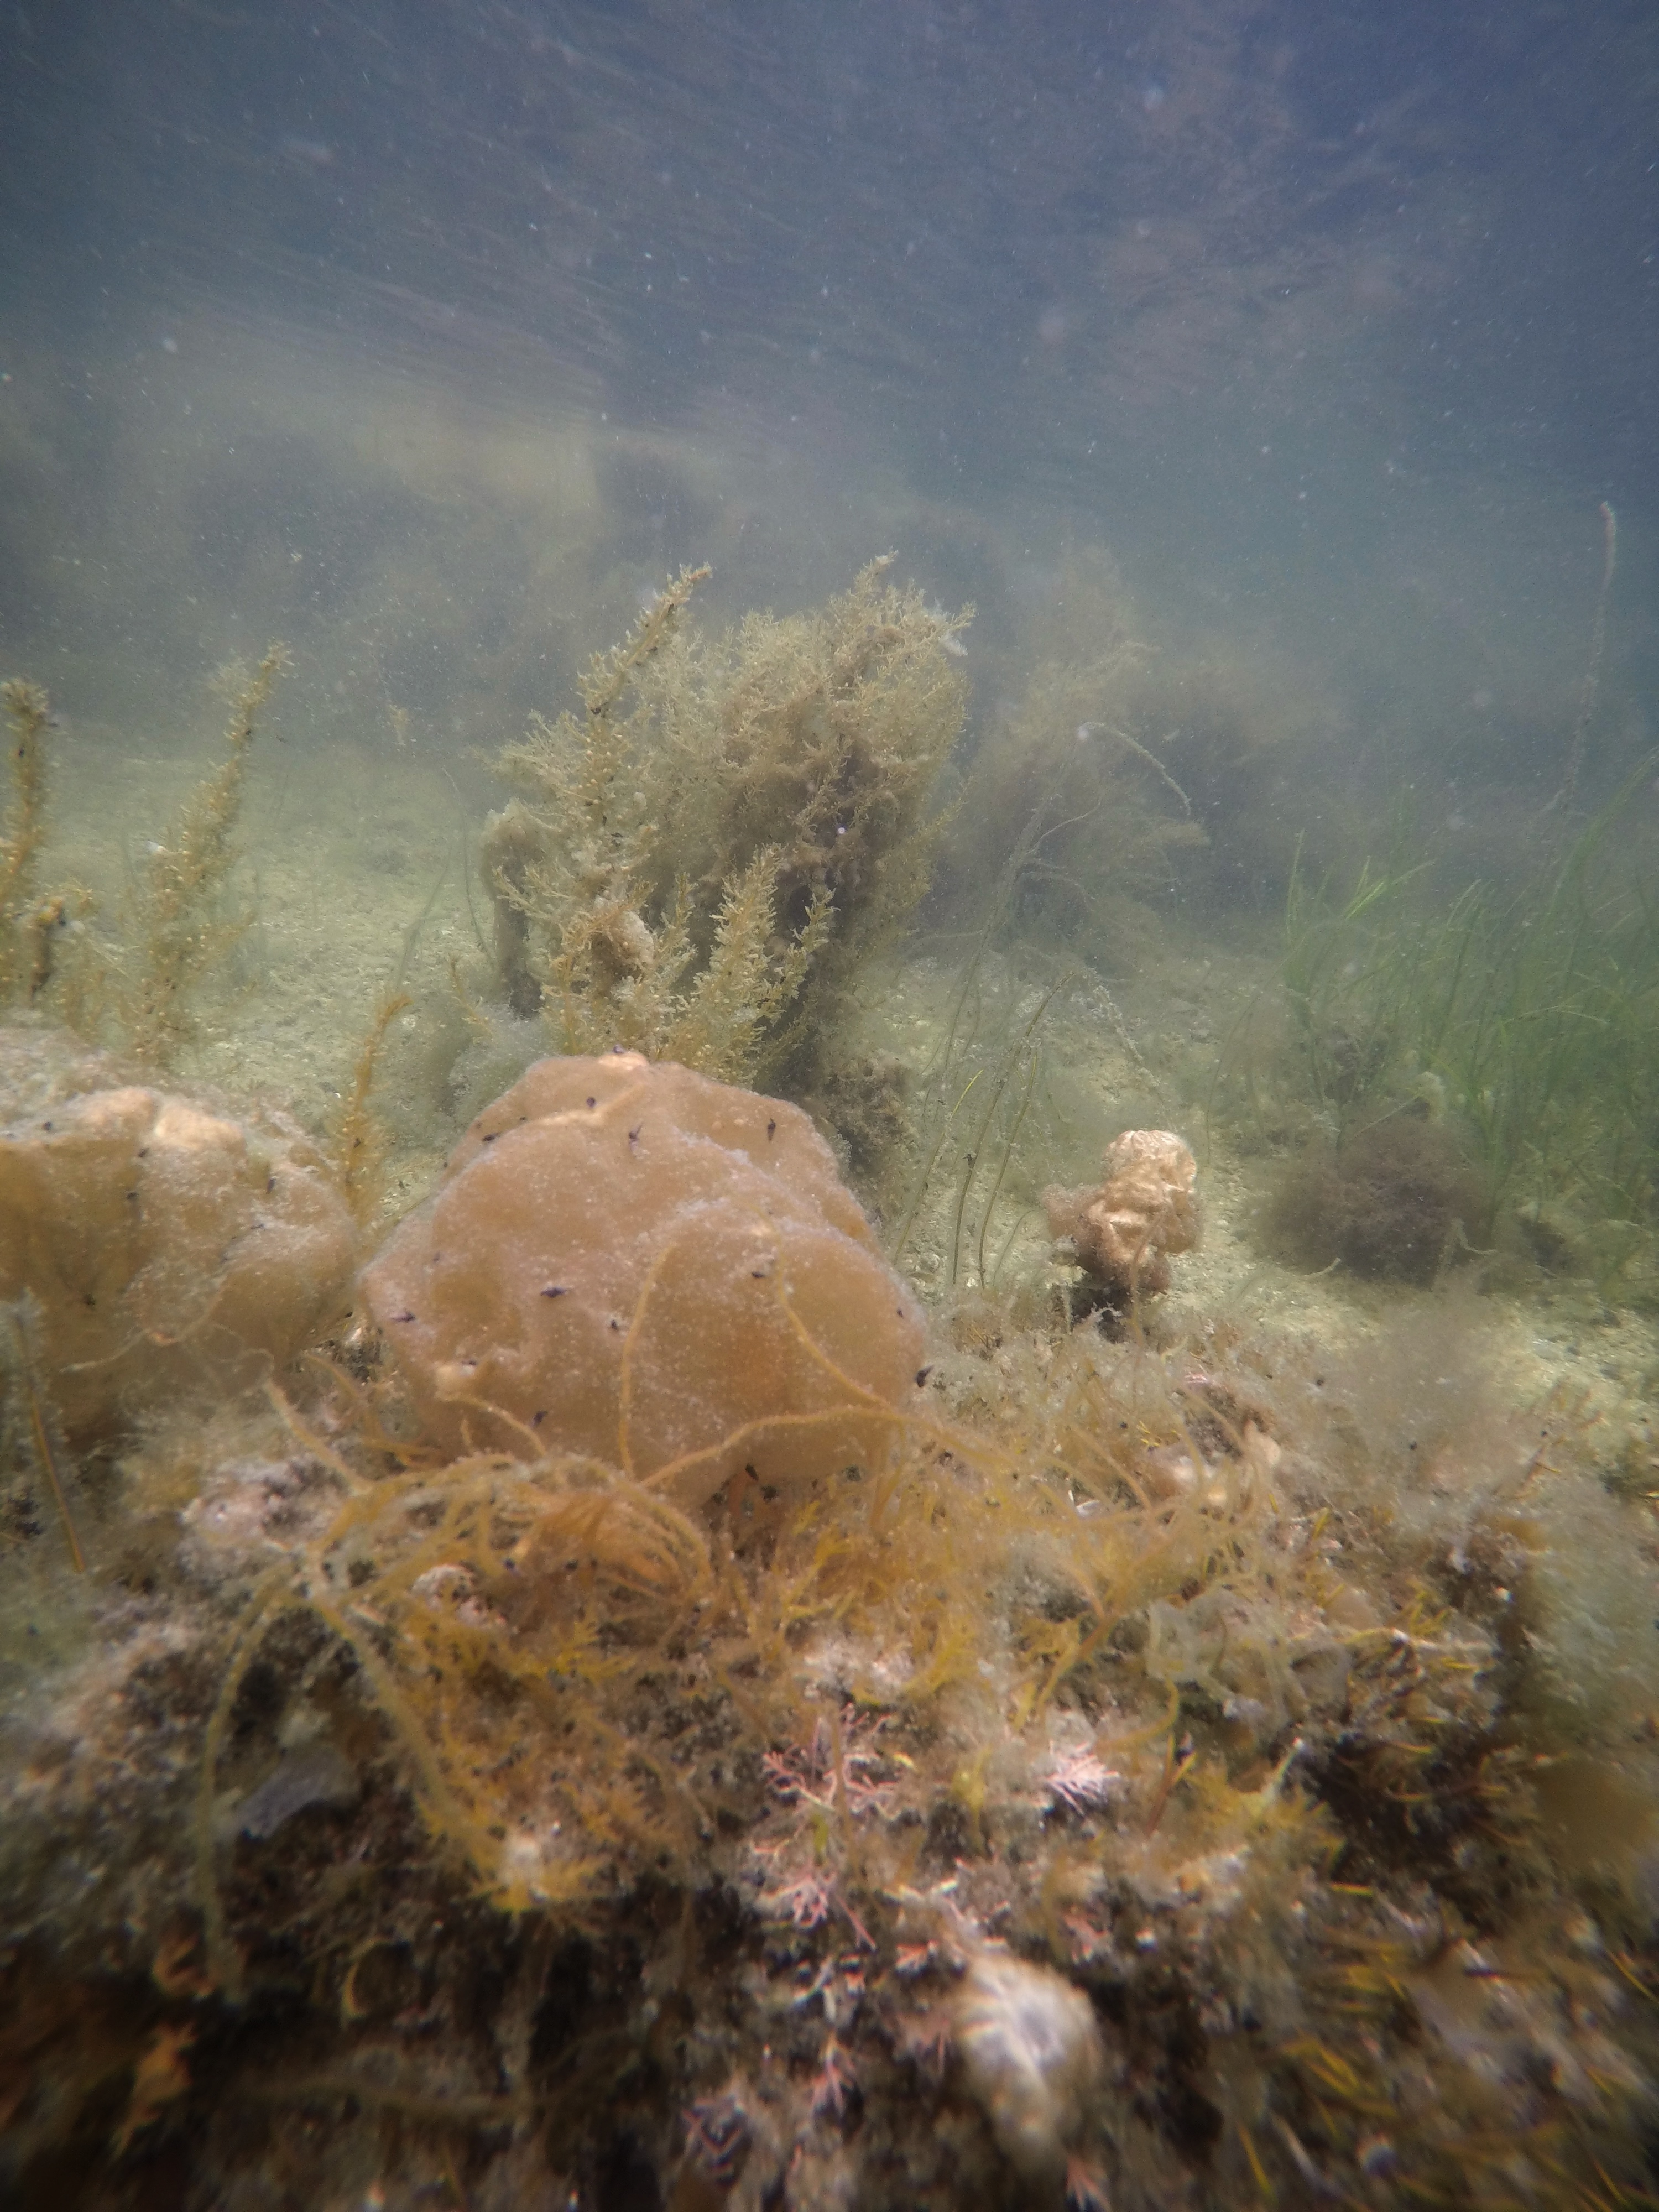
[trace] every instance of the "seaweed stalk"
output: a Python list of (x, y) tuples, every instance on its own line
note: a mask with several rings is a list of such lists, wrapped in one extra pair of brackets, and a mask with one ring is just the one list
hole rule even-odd
[(640, 668), (672, 634), (678, 617), (696, 586), (711, 576), (711, 569), (707, 564), (693, 568), (682, 568), (678, 576), (669, 583), (639, 619), (625, 641), (608, 653), (594, 655), (577, 684), (590, 718), (596, 723), (607, 717)]
[(391, 1023), (412, 1003), (409, 994), (394, 989), (385, 994), (375, 1012), (356, 1065), (351, 1091), (332, 1140), (335, 1175), (359, 1224), (366, 1225), (373, 1217), (382, 1193), (386, 1145), (386, 1127), (369, 1105), (379, 1060)]
[(69, 1456), (55, 1408), (40, 1378), (40, 1306), (27, 1290), (19, 1300), (0, 1305), (0, 1370), (8, 1373), (10, 1387), (8, 1392), (14, 1450), (25, 1466), (30, 1465), (50, 1493), (60, 1518), (75, 1571), (85, 1573), (87, 1562), (70, 1502), (66, 1472)]
[(153, 854), (139, 889), (137, 921), (143, 962), (131, 1006), (130, 1042), (137, 1054), (159, 1063), (169, 1059), (191, 1028), (185, 1004), (191, 991), (246, 927), (246, 917), (228, 919), (214, 912), (237, 855), (233, 836), (240, 810), (252, 735), (276, 679), (289, 663), (286, 646), (274, 642), (234, 701), (225, 735), (226, 757), (218, 770), (198, 787), (183, 806), (169, 840)]
[[(1036, 1032), (1054, 998), (1074, 980), (1073, 972), (1066, 973), (1043, 993), (1017, 1040), (1005, 1049), (997, 1063), (991, 1096), (966, 1157), (953, 1217), (950, 1279), (954, 1285), (959, 1273), (963, 1222), (968, 1199), (981, 1159), (984, 1143), (1016, 1066), (1031, 1044)], [(1012, 1126), (1002, 1145), (999, 1168), (981, 1222), (978, 1244), (978, 1261), (981, 1286), (983, 1283), (984, 1229), (1006, 1176), (1009, 1158), (1029, 1103), (1036, 1073), (1036, 1053), (1033, 1048), (1021, 1102)]]
[(1594, 616), (1589, 653), (1563, 784), (1544, 811), (1559, 811), (1565, 813), (1571, 808), (1587, 751), (1589, 732), (1599, 686), (1600, 672), (1605, 647), (1607, 604), (1615, 570), (1617, 550), (1617, 517), (1612, 504), (1605, 500), (1600, 503), (1604, 539), (1604, 566)]
[(45, 837), (46, 776), (44, 734), (50, 720), (49, 699), (42, 688), (23, 679), (11, 679), (0, 687), (0, 697), (9, 728), (13, 793), (0, 838), (0, 1003), (15, 996), (20, 975), (36, 964), (29, 943), (29, 908), (37, 858)]

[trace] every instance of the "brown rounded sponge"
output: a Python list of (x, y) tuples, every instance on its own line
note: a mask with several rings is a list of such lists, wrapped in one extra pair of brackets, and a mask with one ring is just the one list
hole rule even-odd
[(237, 1110), (121, 1079), (123, 1070), (58, 1031), (0, 1030), (0, 1301), (32, 1300), (44, 1382), (70, 1434), (88, 1438), (201, 1381), (222, 1389), (255, 1381), (293, 1356), (347, 1301), (356, 1253), (354, 1222), (320, 1156), (295, 1123), (272, 1109)]
[(697, 1506), (747, 1468), (768, 1486), (797, 1483), (885, 1457), (923, 1350), (918, 1305), (884, 1261), (826, 1145), (800, 1109), (632, 1053), (541, 1060), (474, 1123), (451, 1158), (437, 1194), (397, 1229), (362, 1277), (367, 1303), (396, 1354), (428, 1430), (452, 1452), (493, 1448), (586, 1455), (649, 1482), (683, 1506)]

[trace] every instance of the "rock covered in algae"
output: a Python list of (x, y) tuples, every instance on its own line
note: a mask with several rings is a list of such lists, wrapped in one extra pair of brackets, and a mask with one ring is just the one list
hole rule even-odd
[(397, 1229), (362, 1278), (369, 1309), (392, 1346), (428, 1429), (452, 1450), (500, 1444), (588, 1455), (652, 1482), (681, 1505), (697, 1505), (747, 1468), (768, 1486), (791, 1486), (884, 1456), (924, 1352), (919, 1309), (884, 1261), (826, 1145), (800, 1109), (632, 1053), (544, 1060), (474, 1122), (449, 1161), (438, 1194)]
[(19, 1028), (0, 1031), (0, 1301), (33, 1300), (46, 1385), (71, 1435), (93, 1436), (201, 1381), (231, 1388), (289, 1359), (344, 1303), (355, 1255), (355, 1226), (321, 1155), (289, 1117), (266, 1106), (244, 1111), (126, 1079), (115, 1062), (59, 1032)]

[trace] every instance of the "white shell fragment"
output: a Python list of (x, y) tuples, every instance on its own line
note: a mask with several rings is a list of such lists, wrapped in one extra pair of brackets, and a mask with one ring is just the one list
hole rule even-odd
[(970, 2092), (985, 2112), (1003, 2153), (1027, 2180), (1042, 2181), (1059, 2175), (1085, 2121), (1091, 2100), (1103, 2085), (1106, 2059), (1097, 2025), (1087, 1996), (1055, 1972), (988, 1950), (975, 1956), (954, 1997), (954, 2029)]

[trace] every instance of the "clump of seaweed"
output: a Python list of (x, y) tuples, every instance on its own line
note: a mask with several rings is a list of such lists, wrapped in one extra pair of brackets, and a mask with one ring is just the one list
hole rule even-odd
[[(1068, 961), (1059, 969), (1027, 939), (1000, 950), (1032, 841), (1029, 828), (1006, 866), (960, 969), (939, 1000), (933, 1049), (909, 1084), (908, 1137), (886, 1178), (895, 1222), (890, 1255), (945, 1297), (993, 1291), (1008, 1269), (1028, 1274), (1044, 1265), (1042, 1191), (1051, 1162), (1074, 1153), (1079, 1134), (1070, 1107), (1056, 1091), (1056, 1068), (1047, 1053), (1047, 1035), (1054, 1011), (1069, 1002), (1074, 1030), (1121, 1060), (1127, 1083), (1152, 1100), (1160, 1088), (1101, 976)], [(932, 993), (938, 979), (927, 962), (912, 973), (915, 987)]]
[[(897, 2203), (875, 2172), (892, 2130), (986, 2109), (976, 2197), (1026, 2162), (1004, 2104), (999, 1983), (1076, 2017), (1091, 2095), (1045, 2124), (1031, 2154), (1080, 2201), (1157, 2206), (1175, 2173), (1201, 2175), (1218, 2203), (1365, 2193), (1368, 2178), (1443, 2191), (1461, 2157), (1589, 2207), (1597, 2172), (1636, 2171), (1642, 2111), (1641, 1966), (1559, 1882), (1545, 1840), (1517, 1676), (1530, 1662), (1503, 1614), (1526, 1595), (1537, 1509), (1571, 1510), (1570, 1433), (1529, 1424), (1519, 1462), (1453, 1504), (1448, 1468), (1423, 1478), (1429, 1526), (1354, 1474), (1316, 1503), (1331, 1473), (1292, 1450), (1285, 1410), (1307, 1395), (1299, 1364), (1212, 1337), (1158, 1352), (1082, 1333), (1014, 1353), (1012, 1332), (981, 1412), (888, 1409), (895, 1454), (779, 1504), (728, 1497), (698, 1516), (598, 1460), (473, 1455), (444, 1467), (384, 1428), (385, 1396), (337, 1386), (317, 1429), (284, 1408), (291, 1457), (258, 1550), (280, 1545), (224, 1674), (199, 1784), (197, 1838), (210, 1975), (240, 1994), (264, 1890), (231, 1870), (216, 1811), (245, 1686), (297, 1617), (320, 1624), (388, 1724), (426, 1828), (520, 1923), (524, 1959), (594, 1957), (612, 1927), (659, 1924), (653, 2000), (717, 2015), (702, 1983), (726, 1990), (712, 2045), (652, 2045), (676, 2131), (647, 2130), (650, 2158), (716, 2189), (747, 2158), (762, 2184), (839, 2158), (864, 2203)], [(568, 2157), (593, 2123), (521, 2060), (477, 2124), (546, 2113)], [(340, 1970), (338, 2094), (372, 2063), (349, 2051), (368, 1988), (350, 1968), (376, 1946), (362, 1936)], [(416, 2109), (422, 2045), (375, 2092)], [(781, 2061), (763, 2099), (750, 2071), (763, 2039)], [(258, 1865), (262, 1831), (243, 1823), (235, 1858)], [(732, 1949), (746, 1961), (740, 1997), (720, 1974)]]
[[(1407, 859), (1400, 849), (1382, 866), (1365, 861), (1346, 896), (1334, 897), (1332, 876), (1310, 882), (1298, 842), (1287, 886), (1280, 972), (1304, 1082), (1326, 1125), (1339, 1134), (1356, 1115), (1376, 1115), (1378, 1099), (1397, 1076), (1423, 963), (1431, 947), (1413, 903), (1425, 864)], [(1445, 920), (1449, 933), (1459, 924), (1456, 908)]]
[(0, 1510), (0, 1531), (10, 1526), (31, 1528), (40, 1507), (34, 1485), (50, 1497), (74, 1571), (85, 1572), (86, 1557), (71, 1503), (70, 1459), (58, 1415), (46, 1387), (39, 1302), (26, 1290), (21, 1296), (0, 1304), (0, 1437), (8, 1470), (16, 1470), (27, 1489), (9, 1490)]
[(198, 1811), (198, 1845), (210, 1962), (224, 1987), (240, 1990), (242, 1968), (228, 1943), (216, 1875), (214, 1810), (218, 1760), (242, 1684), (282, 1618), (298, 1607), (322, 1621), (350, 1650), (404, 1753), (410, 1787), (433, 1835), (461, 1855), (490, 1895), (514, 1911), (536, 1903), (567, 1907), (622, 1874), (629, 1858), (672, 1844), (684, 1856), (695, 1833), (692, 1802), (671, 1773), (628, 1740), (625, 1690), (710, 1585), (708, 1542), (690, 1521), (649, 1489), (594, 1462), (479, 1457), (435, 1468), (421, 1462), (372, 1480), (337, 1450), (307, 1437), (336, 1498), (291, 1547), (295, 1571), (269, 1577), (234, 1650), (206, 1738)]
[[(1346, 897), (1293, 872), (1287, 903), (1283, 975), (1302, 1079), (1337, 1158), (1364, 1128), (1376, 1127), (1376, 1143), (1419, 1152), (1432, 1181), (1456, 1176), (1454, 1152), (1469, 1162), (1455, 1194), (1471, 1243), (1489, 1244), (1505, 1207), (1526, 1224), (1577, 1220), (1579, 1233), (1558, 1237), (1558, 1249), (1577, 1245), (1607, 1290), (1650, 1297), (1659, 1173), (1650, 1103), (1659, 1072), (1659, 923), (1638, 855), (1620, 855), (1614, 830), (1652, 770), (1650, 759), (1572, 845), (1509, 892), (1478, 881), (1437, 909), (1424, 895), (1426, 858), (1410, 860), (1402, 839), (1387, 864), (1364, 866)], [(1421, 1273), (1422, 1255), (1399, 1273)]]
[[(1021, 1186), (1020, 1203), (997, 1215), (1042, 1068), (1039, 1032), (1050, 1007), (1073, 979), (1069, 975), (1036, 994), (988, 986), (984, 967), (988, 933), (982, 933), (951, 998), (948, 1018), (916, 1085), (913, 1145), (917, 1157), (890, 1246), (894, 1265), (902, 1264), (928, 1210), (945, 1207), (949, 1218), (931, 1224), (940, 1243), (911, 1264), (941, 1291), (955, 1291), (968, 1269), (980, 1289), (994, 1285), (1028, 1209), (1030, 1194)], [(953, 1178), (948, 1197), (941, 1187), (946, 1172)], [(998, 1017), (1009, 1033), (999, 1034)]]
[[(1256, 1553), (1271, 1506), (1260, 1454), (1219, 1469), (1204, 1490), (1149, 1502), (1134, 1473), (1146, 1429), (1123, 1446), (1094, 1430), (1096, 1376), (1074, 1364), (1062, 1381), (1052, 1452), (1037, 1451), (1013, 1422), (1004, 1437), (892, 1406), (837, 1368), (820, 1346), (816, 1355), (896, 1448), (886, 1462), (814, 1486), (799, 1504), (728, 1496), (702, 1518), (671, 1502), (664, 1484), (591, 1458), (473, 1455), (441, 1467), (416, 1443), (395, 1444), (372, 1400), (343, 1396), (326, 1436), (284, 1414), (319, 1484), (313, 1507), (243, 1628), (206, 1746), (198, 1837), (216, 1968), (235, 1978), (210, 1881), (214, 1772), (243, 1677), (278, 1619), (309, 1610), (349, 1645), (403, 1748), (410, 1785), (434, 1835), (459, 1850), (492, 1897), (514, 1911), (605, 1894), (661, 1852), (685, 1869), (699, 1858), (709, 1741), (655, 1725), (639, 1699), (666, 1665), (732, 1703), (728, 1718), (754, 1731), (753, 1753), (793, 1739), (821, 1695), (809, 1682), (851, 1668), (842, 1693), (889, 1713), (893, 1744), (947, 1730), (946, 1792), (981, 1818), (987, 1802), (972, 1745), (985, 1729), (1031, 1730), (1078, 1673), (1095, 1680), (1114, 1630), (1152, 1601), (1190, 1600), (1229, 1557)], [(1107, 1698), (1132, 1766), (1160, 1741), (1168, 1680), (1143, 1671), (1142, 1686)], [(849, 1905), (875, 1887), (874, 1863), (854, 1849), (837, 1875)], [(927, 1788), (920, 1770), (910, 1790), (853, 1800), (889, 1816)], [(840, 1407), (797, 1419), (804, 1437), (846, 1419)], [(984, 1666), (990, 1622), (1002, 1623), (990, 1675)], [(823, 1856), (807, 1838), (801, 1880)]]
[(374, 1111), (371, 1102), (381, 1056), (392, 1023), (410, 1006), (410, 995), (394, 988), (384, 994), (374, 1013), (354, 1070), (350, 1091), (331, 1133), (331, 1153), (336, 1181), (360, 1227), (367, 1226), (375, 1215), (383, 1199), (388, 1140), (385, 1123)]
[[(255, 724), (289, 659), (285, 647), (273, 642), (253, 673), (235, 686), (222, 765), (189, 796), (166, 839), (155, 844), (134, 889), (125, 940), (121, 945), (99, 945), (83, 927), (96, 908), (92, 894), (73, 884), (37, 896), (38, 860), (46, 836), (46, 736), (52, 720), (46, 694), (32, 683), (13, 678), (0, 690), (12, 736), (14, 793), (0, 843), (0, 1003), (48, 1007), (88, 1039), (115, 1034), (138, 1060), (158, 1068), (170, 1066), (196, 1026), (191, 1000), (249, 926), (251, 916), (226, 912), (224, 895), (238, 854), (234, 841)], [(73, 928), (76, 957), (63, 960), (59, 950)]]
[(47, 696), (40, 687), (21, 679), (11, 679), (0, 689), (10, 737), (13, 792), (0, 839), (0, 1003), (9, 1003), (21, 994), (33, 996), (37, 956), (30, 945), (33, 893), (39, 852), (45, 838), (46, 781), (44, 736), (51, 714)]
[(933, 786), (962, 727), (965, 687), (945, 648), (969, 613), (947, 617), (884, 580), (892, 556), (866, 566), (850, 589), (818, 611), (786, 619), (757, 612), (717, 639), (693, 635), (679, 618), (703, 571), (683, 571), (616, 651), (594, 660), (580, 683), (585, 713), (536, 720), (501, 764), (521, 795), (489, 822), (483, 862), (496, 907), (496, 951), (501, 983), (515, 1013), (542, 1012), (559, 1050), (580, 1054), (618, 1044), (738, 1082), (811, 1064), (834, 994), (909, 913), (924, 889), (939, 822), (927, 818)]
[(1394, 1115), (1346, 1137), (1339, 1146), (1318, 1139), (1285, 1170), (1267, 1210), (1263, 1226), (1269, 1244), (1297, 1264), (1319, 1271), (1339, 1261), (1357, 1275), (1429, 1285), (1439, 1279), (1480, 1234), (1487, 1207), (1483, 1180), (1464, 1155), (1455, 1132), (1419, 1109)]
[(1090, 933), (1118, 931), (1134, 900), (1169, 887), (1177, 854), (1205, 848), (1210, 842), (1189, 797), (1163, 756), (1176, 732), (1156, 722), (1159, 701), (1148, 683), (1153, 650), (1135, 633), (1127, 592), (1112, 562), (1087, 552), (1073, 556), (1058, 580), (1054, 605), (1033, 629), (1032, 654), (1015, 703), (977, 750), (967, 777), (943, 894), (952, 905), (978, 912), (987, 881), (1006, 880), (1006, 914), (1035, 933), (1060, 939), (1073, 953)]
[(1604, 499), (1598, 507), (1603, 527), (1603, 571), (1596, 599), (1588, 656), (1562, 784), (1544, 811), (1559, 811), (1564, 817), (1571, 811), (1588, 750), (1589, 733), (1595, 711), (1606, 643), (1608, 604), (1617, 562), (1617, 515), (1612, 505)]
[(79, 886), (62, 886), (40, 895), (37, 890), (39, 856), (46, 839), (48, 781), (46, 736), (52, 723), (48, 696), (41, 688), (21, 678), (0, 684), (0, 696), (9, 731), (13, 792), (0, 838), (0, 1006), (38, 1004), (45, 996), (57, 973), (58, 949), (66, 931), (92, 911), (92, 896)]

